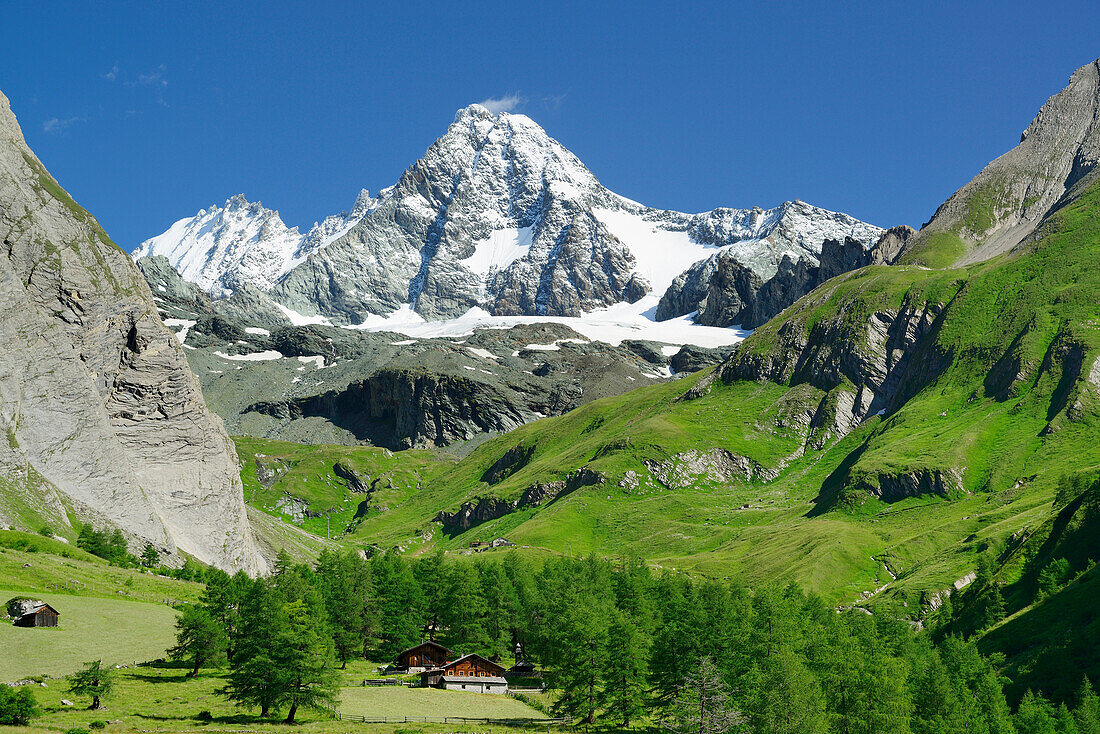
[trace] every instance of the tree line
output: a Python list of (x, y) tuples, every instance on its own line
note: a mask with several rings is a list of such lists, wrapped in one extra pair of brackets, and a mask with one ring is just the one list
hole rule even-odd
[(412, 560), (391, 552), (364, 561), (358, 554), (326, 551), (312, 567), (281, 556), (271, 577), (254, 580), (242, 574), (209, 573), (202, 602), (182, 609), (173, 657), (187, 660), (194, 675), (204, 666), (229, 665), (225, 695), (267, 717), (284, 708), (291, 723), (300, 708), (333, 708), (339, 667), (356, 658), (388, 661), (405, 648), (431, 638), (458, 652), (508, 656), (517, 643), (542, 671), (555, 699), (553, 712), (582, 723), (616, 726), (657, 725), (686, 733), (751, 732), (943, 734), (951, 732), (1100, 734), (1100, 702), (1086, 679), (1072, 701), (1055, 704), (1030, 691), (1012, 712), (1003, 691), (1006, 680), (996, 672), (1000, 659), (983, 657), (973, 644), (951, 635), (938, 640), (900, 620), (853, 611), (840, 614), (819, 597), (792, 586), (748, 588), (740, 583), (693, 579), (681, 573), (655, 573), (641, 562), (554, 558), (536, 565), (515, 552), (500, 559), (447, 560), (440, 554)]

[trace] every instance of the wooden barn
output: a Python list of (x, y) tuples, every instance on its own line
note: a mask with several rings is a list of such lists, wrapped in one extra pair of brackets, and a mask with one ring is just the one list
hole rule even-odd
[(448, 648), (433, 641), (427, 641), (400, 652), (395, 661), (397, 667), (411, 673), (417, 673), (427, 670), (440, 668), (445, 665), (452, 652)]
[(57, 627), (59, 619), (59, 612), (47, 603), (44, 603), (32, 609), (25, 612), (14, 620), (14, 625), (22, 627)]
[(425, 687), (434, 687), (449, 690), (462, 690), (483, 693), (505, 694), (508, 690), (508, 684), (504, 676), (505, 671), (504, 667), (477, 654), (470, 654), (461, 657), (436, 669), (421, 672), (421, 684)]

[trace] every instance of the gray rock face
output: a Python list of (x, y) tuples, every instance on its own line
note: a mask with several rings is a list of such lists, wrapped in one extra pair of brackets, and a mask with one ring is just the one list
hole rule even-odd
[[(63, 502), (73, 505), (78, 515), (124, 528), (135, 543), (145, 540), (166, 551), (184, 550), (218, 567), (258, 572), (266, 566), (253, 545), (246, 517), (235, 452), (219, 420), (209, 412), (177, 341), (159, 320), (149, 288), (127, 255), (111, 242), (95, 219), (78, 206), (47, 172), (27, 146), (6, 98), (0, 93), (0, 331), (0, 424), (7, 436), (0, 449), (0, 496), (32, 496), (47, 511)], [(64, 512), (54, 518), (67, 523)], [(6, 519), (18, 525), (19, 515)]]
[(875, 246), (873, 256), (873, 264), (883, 264), (890, 265), (895, 264), (905, 250), (911, 239), (917, 234), (914, 229), (906, 225), (899, 225), (886, 230), (881, 236)]
[(936, 495), (949, 499), (953, 499), (967, 493), (963, 487), (962, 478), (957, 470), (928, 469), (896, 473), (880, 473), (853, 479), (850, 483), (851, 488), (864, 491), (887, 502), (896, 502), (906, 498), (928, 495)]
[(662, 320), (696, 312), (695, 323), (723, 327), (736, 325), (746, 329), (753, 329), (765, 323), (801, 297), (832, 277), (870, 264), (887, 262), (897, 253), (898, 243), (912, 229), (906, 227), (889, 230), (869, 249), (864, 242), (851, 237), (824, 240), (817, 261), (801, 256), (795, 260), (785, 253), (772, 275), (765, 281), (735, 254), (724, 252), (697, 264), (676, 279), (658, 304), (657, 319)]
[(853, 327), (853, 313), (861, 307), (855, 301), (845, 305), (834, 315), (807, 328), (800, 316), (813, 308), (814, 302), (800, 301), (802, 311), (775, 328), (775, 347), (766, 351), (738, 350), (717, 370), (721, 380), (771, 381), (793, 387), (788, 395), (793, 406), (799, 402), (798, 387), (806, 385), (824, 393), (811, 404), (800, 404), (786, 420), (808, 429), (808, 443), (816, 449), (846, 434), (873, 414), (890, 412), (935, 378), (948, 365), (948, 356), (931, 349), (922, 349), (933, 332), (937, 316), (943, 311), (943, 303), (904, 303), (901, 309), (874, 312), (868, 320), (858, 319), (859, 327)]
[[(932, 218), (905, 248), (910, 257), (939, 266), (977, 262), (1011, 250), (1025, 241), (1045, 216), (1076, 198), (1098, 175), (1097, 164), (1100, 159), (1100, 59), (1075, 70), (1066, 87), (1047, 101), (1022, 135), (1019, 145), (993, 161), (938, 208)], [(945, 241), (956, 244), (954, 248), (944, 248)], [(936, 250), (941, 254), (933, 256), (928, 250)]]
[(735, 346), (715, 348), (704, 348), (685, 344), (671, 359), (670, 366), (675, 373), (691, 373), (722, 362), (729, 358), (736, 348)]
[(656, 480), (669, 489), (681, 489), (694, 486), (701, 481), (726, 484), (736, 481), (749, 481), (753, 479), (771, 480), (777, 476), (779, 472), (764, 467), (752, 460), (723, 449), (711, 449), (706, 451), (694, 450), (676, 454), (663, 461), (645, 460), (645, 466)]

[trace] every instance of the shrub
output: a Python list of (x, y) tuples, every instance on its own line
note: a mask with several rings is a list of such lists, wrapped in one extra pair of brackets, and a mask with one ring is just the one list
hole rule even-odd
[(41, 713), (31, 689), (25, 687), (15, 688), (0, 684), (0, 725), (15, 726), (26, 726), (30, 721)]
[(94, 730), (103, 730), (106, 726), (106, 722), (99, 720), (91, 721), (88, 725), (89, 729)]
[(90, 734), (89, 729), (82, 727), (73, 727), (66, 730), (64, 734)]
[(208, 710), (201, 710), (196, 717), (197, 720), (204, 722), (211, 722), (213, 719), (212, 713)]

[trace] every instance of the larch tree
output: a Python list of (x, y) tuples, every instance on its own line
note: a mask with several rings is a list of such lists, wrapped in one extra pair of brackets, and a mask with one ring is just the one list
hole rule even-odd
[(756, 730), (776, 734), (824, 734), (827, 730), (824, 696), (816, 679), (789, 647), (779, 647), (764, 664), (751, 720)]
[(84, 668), (69, 676), (69, 692), (78, 696), (87, 696), (91, 698), (90, 710), (95, 710), (102, 707), (102, 699), (109, 697), (113, 693), (114, 683), (114, 671), (103, 665), (102, 660), (95, 660), (85, 664)]
[(644, 712), (646, 701), (646, 676), (648, 657), (645, 639), (631, 619), (621, 612), (616, 612), (607, 634), (606, 653), (604, 661), (606, 668), (603, 674), (604, 686), (604, 718), (624, 730)]
[(274, 663), (282, 685), (279, 694), (280, 702), (289, 705), (284, 724), (294, 724), (298, 709), (302, 707), (314, 709), (331, 709), (336, 706), (337, 680), (332, 641), (323, 629), (319, 629), (316, 621), (321, 611), (318, 604), (302, 600), (295, 600), (284, 605), (282, 611), (285, 622), (280, 628), (275, 643)]
[(176, 621), (176, 644), (168, 650), (169, 657), (175, 660), (189, 660), (193, 665), (187, 677), (197, 677), (200, 668), (224, 655), (226, 647), (226, 636), (223, 628), (204, 607), (187, 604)]

